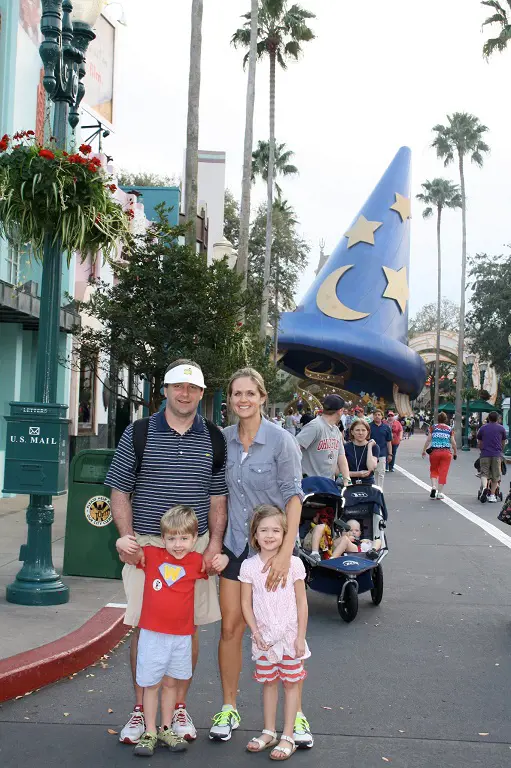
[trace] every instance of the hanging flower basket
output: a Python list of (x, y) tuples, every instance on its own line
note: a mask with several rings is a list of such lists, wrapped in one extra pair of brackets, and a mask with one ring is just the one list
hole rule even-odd
[(131, 211), (125, 212), (113, 197), (116, 187), (102, 169), (100, 160), (90, 156), (91, 146), (82, 144), (77, 153), (71, 154), (56, 148), (54, 138), (50, 139), (49, 147), (37, 144), (33, 130), (14, 134), (13, 140), (19, 142), (13, 144), (9, 136), (4, 135), (0, 141), (0, 233), (14, 246), (30, 245), (36, 259), (42, 260), (45, 237), (49, 236), (52, 242), (60, 241), (63, 250), (68, 251), (68, 261), (74, 251), (95, 256), (100, 249), (106, 259), (117, 252), (118, 245), (126, 242), (129, 235), (129, 222), (133, 215)]

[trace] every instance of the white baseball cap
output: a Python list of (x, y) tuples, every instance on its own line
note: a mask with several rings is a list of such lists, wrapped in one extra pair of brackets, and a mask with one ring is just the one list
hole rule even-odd
[(189, 383), (204, 389), (206, 388), (202, 371), (198, 367), (188, 364), (184, 364), (175, 367), (166, 372), (164, 379), (164, 385), (183, 383)]

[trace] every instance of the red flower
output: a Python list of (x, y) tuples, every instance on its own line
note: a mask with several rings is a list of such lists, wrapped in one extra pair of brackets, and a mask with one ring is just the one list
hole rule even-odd
[(134, 219), (134, 214), (133, 210), (129, 209), (125, 212), (126, 214), (126, 215), (130, 220)]
[(28, 130), (26, 133), (27, 136), (35, 136), (35, 132), (31, 130)]
[(68, 157), (69, 155), (70, 154), (66, 151), (63, 151), (62, 154), (64, 157)]
[(88, 162), (87, 165), (88, 170), (95, 173), (97, 172), (97, 165), (91, 162)]
[(109, 186), (108, 184), (108, 189), (113, 193), (115, 193), (117, 190), (117, 186), (114, 184), (110, 184)]
[(9, 143), (10, 139), (10, 137), (6, 134), (4, 134), (1, 140), (2, 142)]
[(22, 144), (15, 144), (17, 145), (13, 145), (13, 149), (18, 149), (22, 147)]
[(0, 142), (0, 152), (3, 152), (7, 150), (8, 146), (7, 142), (3, 140), (1, 141)]
[(87, 163), (87, 160), (78, 154), (73, 154), (68, 156), (68, 162), (84, 165)]
[(90, 159), (89, 162), (91, 165), (94, 165), (99, 168), (101, 166), (101, 162), (100, 158), (96, 157), (94, 157)]
[(80, 145), (79, 150), (81, 153), (86, 155), (91, 153), (92, 149), (93, 148), (89, 145), (84, 143), (85, 144)]
[(40, 149), (38, 154), (41, 157), (51, 160), (55, 159), (55, 154), (51, 151), (47, 149)]

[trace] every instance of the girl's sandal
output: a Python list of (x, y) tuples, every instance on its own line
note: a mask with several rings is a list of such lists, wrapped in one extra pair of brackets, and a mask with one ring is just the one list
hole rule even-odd
[[(293, 739), (285, 734), (282, 734), (280, 741), (286, 741), (290, 743), (292, 747), (287, 747), (275, 746), (270, 754), (270, 759), (277, 761), (283, 761), (289, 759), (296, 750), (297, 748)], [(279, 755), (281, 756), (274, 756)]]
[[(276, 732), (265, 729), (263, 729), (261, 733), (271, 737), (271, 740), (267, 742), (261, 738), (255, 737), (250, 740), (246, 747), (247, 751), (256, 753), (274, 747), (279, 743)], [(250, 744), (251, 745), (257, 745), (256, 748), (251, 748)]]

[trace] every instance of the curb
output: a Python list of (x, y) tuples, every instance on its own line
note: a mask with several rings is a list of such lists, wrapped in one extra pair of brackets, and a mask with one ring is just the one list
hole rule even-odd
[(0, 703), (47, 685), (81, 670), (95, 662), (114, 647), (131, 629), (123, 623), (125, 608), (108, 606), (103, 608), (78, 629), (57, 640), (34, 649), (0, 660)]

